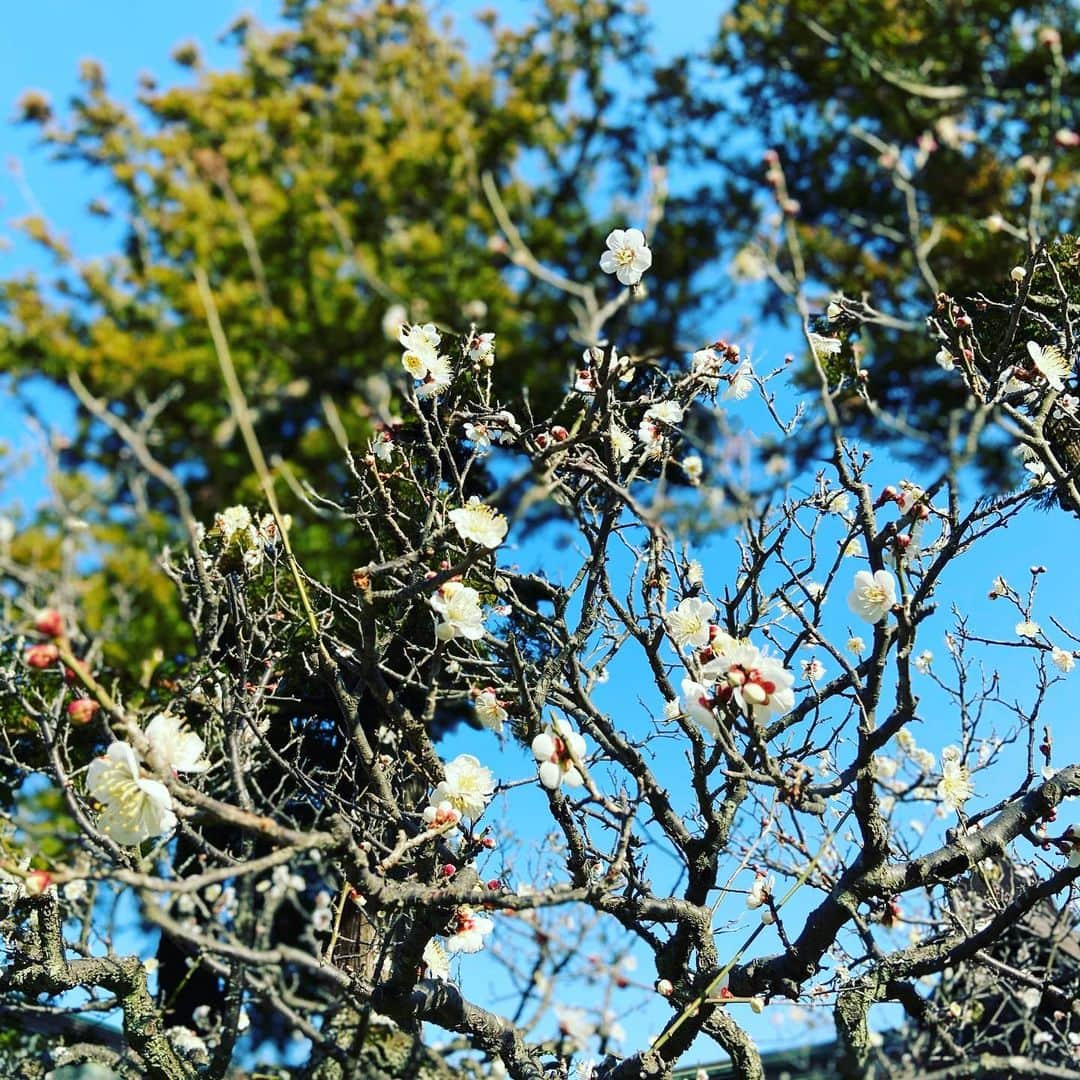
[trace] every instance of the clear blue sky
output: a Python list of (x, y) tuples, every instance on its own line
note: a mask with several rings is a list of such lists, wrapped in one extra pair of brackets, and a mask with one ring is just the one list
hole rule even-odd
[[(104, 62), (112, 90), (125, 100), (133, 100), (139, 75), (149, 70), (164, 83), (185, 76), (168, 58), (173, 46), (182, 41), (196, 39), (211, 66), (228, 65), (232, 51), (215, 43), (215, 36), (241, 11), (250, 11), (263, 21), (274, 21), (277, 0), (189, 0), (181, 4), (153, 3), (142, 0), (37, 0), (4, 5), (4, 33), (0, 38), (0, 117), (13, 114), (16, 98), (28, 87), (45, 91), (59, 108), (75, 89), (78, 61), (89, 56)], [(10, 220), (28, 213), (35, 202), (84, 258), (112, 249), (114, 231), (85, 213), (85, 205), (97, 192), (76, 168), (55, 166), (33, 148), (32, 130), (0, 123), (0, 276), (43, 264), (40, 255), (8, 227)], [(941, 592), (962, 609), (990, 619), (1006, 634), (1016, 618), (990, 606), (986, 598), (991, 579), (998, 573), (1020, 584), (1032, 562), (1048, 563), (1053, 573), (1046, 598), (1054, 597), (1054, 612), (1068, 622), (1078, 614), (1080, 594), (1067, 553), (1074, 546), (1080, 524), (1058, 512), (1046, 515), (1029, 512), (1006, 533), (1000, 533), (953, 572)], [(720, 0), (703, 0), (694, 4), (654, 3), (655, 48), (668, 54), (700, 44), (726, 5)], [(1080, 734), (1075, 731), (1065, 687), (1053, 691), (1046, 719), (1054, 720), (1059, 753), (1080, 756)], [(723, 583), (722, 567), (735, 565), (731, 539), (721, 538), (703, 553), (711, 584)], [(490, 4), (457, 1), (436, 6), (458, 17), (492, 5), (513, 22), (530, 6), (522, 0)], [(0, 392), (0, 440), (28, 446), (22, 422), (11, 403)], [(787, 1042), (798, 1035), (790, 1028), (780, 1032), (773, 1021), (780, 1011), (770, 1011), (751, 1026), (763, 1042)], [(0, 507), (17, 498), (30, 503), (40, 496), (41, 471), (30, 471), (19, 490), (0, 490)], [(941, 739), (929, 732), (919, 740), (935, 750), (955, 736), (955, 718), (927, 710), (931, 723), (940, 725)], [(1026, 658), (1017, 656), (1004, 665), (1006, 699), (1015, 696), (1025, 680)], [(608, 709), (626, 708), (627, 685), (614, 678), (600, 693)], [(460, 751), (481, 753), (474, 734), (463, 734), (446, 747), (447, 756)], [(944, 615), (937, 619), (928, 646), (943, 660)], [(776, 359), (788, 345), (775, 331), (758, 342)], [(44, 398), (53, 421), (62, 424), (67, 408), (55, 393)], [(518, 751), (501, 756), (515, 774), (521, 774), (524, 764)], [(883, 468), (882, 479), (919, 478), (898, 467), (892, 476)], [(8, 165), (18, 160), (26, 181), (18, 180)], [(467, 19), (460, 19), (461, 30), (475, 41)], [(1063, 815), (1062, 825), (1080, 817), (1074, 812)], [(661, 1017), (650, 1015), (646, 1023), (653, 1029)], [(833, 608), (842, 608), (843, 594), (839, 590)], [(846, 613), (836, 610), (832, 618), (846, 620)], [(1045, 607), (1035, 616), (1046, 625)], [(705, 1057), (716, 1057), (703, 1045)]]

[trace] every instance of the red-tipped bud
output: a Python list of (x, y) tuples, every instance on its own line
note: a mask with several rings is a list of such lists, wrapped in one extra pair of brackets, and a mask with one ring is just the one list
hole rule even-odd
[(447, 863), (442, 866), (441, 872), (444, 877), (452, 877), (456, 872), (457, 868), (453, 864)]
[(494, 850), (498, 844), (493, 836), (484, 836), (479, 843), (487, 850)]
[(569, 432), (565, 427), (558, 425), (551, 427), (551, 436), (557, 441), (562, 442), (569, 438)]
[(25, 883), (25, 891), (30, 896), (38, 896), (44, 893), (52, 884), (52, 879), (50, 874), (44, 870), (33, 870), (27, 876)]
[(59, 650), (55, 644), (39, 644), (32, 646), (26, 651), (25, 660), (29, 667), (37, 669), (46, 669), (55, 664), (59, 658)]
[(68, 704), (67, 709), (68, 718), (72, 724), (83, 725), (90, 723), (101, 707), (98, 702), (89, 698), (78, 698)]
[(47, 637), (56, 638), (63, 636), (64, 631), (62, 615), (54, 608), (46, 608), (37, 612), (35, 616), (34, 627), (37, 632)]

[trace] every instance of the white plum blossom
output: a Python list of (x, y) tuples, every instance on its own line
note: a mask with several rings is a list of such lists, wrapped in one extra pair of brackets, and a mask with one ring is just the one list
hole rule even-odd
[(719, 735), (720, 729), (713, 707), (713, 698), (706, 687), (690, 678), (684, 678), (681, 685), (682, 695), (680, 703), (682, 713), (709, 733), (715, 735)]
[(842, 343), (840, 339), (830, 336), (825, 336), (810, 332), (809, 337), (810, 344), (814, 354), (819, 361), (839, 354), (842, 349)]
[(865, 651), (866, 644), (863, 638), (858, 636), (851, 636), (846, 644), (846, 649), (854, 655), (858, 655)]
[(494, 793), (495, 785), (493, 774), (472, 755), (460, 754), (444, 766), (445, 779), (437, 785), (431, 797), (431, 804), (436, 806), (446, 801), (463, 816), (475, 821), (482, 813)]
[(244, 505), (237, 505), (225, 509), (215, 515), (214, 527), (220, 534), (223, 542), (227, 545), (245, 536), (249, 530), (253, 528), (253, 520), (250, 511)]
[(1029, 619), (1024, 619), (1017, 623), (1014, 629), (1018, 637), (1035, 638), (1041, 633), (1041, 626), (1036, 622)]
[(163, 783), (143, 776), (134, 750), (127, 743), (116, 741), (111, 744), (104, 755), (93, 760), (87, 771), (87, 793), (101, 805), (97, 825), (119, 845), (135, 846), (148, 839), (169, 833), (177, 824), (171, 795)]
[(699, 485), (703, 474), (703, 462), (701, 457), (695, 453), (684, 458), (681, 463), (682, 468), (690, 483), (695, 486)]
[(686, 571), (686, 579), (688, 584), (693, 587), (699, 587), (703, 585), (704, 581), (704, 572), (702, 564), (699, 560), (694, 559), (689, 562)]
[(668, 400), (659, 402), (647, 409), (644, 418), (657, 420), (670, 425), (675, 425), (681, 422), (685, 411), (683, 407), (676, 402)]
[(470, 640), (478, 640), (483, 637), (485, 631), (483, 623), (484, 615), (480, 603), (480, 596), (477, 590), (456, 580), (444, 582), (431, 598), (430, 605), (441, 618), (436, 631), (439, 641), (447, 641), (460, 637)]
[(710, 639), (710, 622), (715, 614), (716, 609), (712, 604), (693, 597), (689, 597), (682, 600), (675, 610), (666, 613), (665, 619), (672, 637), (679, 647), (692, 646), (700, 648), (708, 644)]
[(915, 658), (914, 665), (918, 672), (925, 674), (930, 670), (933, 659), (933, 653), (929, 650), (924, 650)]
[(942, 778), (936, 789), (937, 798), (952, 810), (959, 810), (974, 792), (969, 773), (966, 767), (960, 759), (959, 751), (954, 747), (947, 747), (942, 753)]
[(673, 426), (678, 424), (682, 421), (685, 409), (675, 401), (664, 401), (656, 404), (647, 409), (639, 426), (638, 436), (641, 442), (650, 445), (657, 443), (663, 437), (665, 426)]
[(1072, 366), (1058, 346), (1041, 346), (1033, 341), (1028, 341), (1026, 346), (1029, 355), (1036, 369), (1053, 389), (1060, 391), (1064, 390), (1064, 380), (1070, 377), (1072, 373)]
[(617, 424), (613, 423), (610, 429), (609, 435), (613, 456), (621, 463), (627, 463), (634, 455), (634, 439), (629, 431)]
[(453, 371), (449, 358), (443, 355), (436, 355), (427, 365), (427, 369), (422, 381), (416, 388), (417, 398), (429, 398), (437, 396), (447, 389), (453, 381)]
[(715, 390), (718, 386), (722, 360), (720, 355), (712, 346), (693, 352), (691, 359), (691, 370), (694, 375), (703, 380), (710, 390)]
[(595, 1034), (596, 1029), (585, 1010), (555, 1004), (554, 1010), (558, 1023), (560, 1034), (579, 1049), (584, 1049), (590, 1038)]
[(474, 335), (469, 343), (468, 352), (469, 359), (475, 364), (479, 364), (485, 367), (493, 367), (495, 360), (495, 334), (491, 332)]
[(394, 446), (392, 435), (388, 432), (382, 432), (370, 442), (370, 451), (374, 457), (383, 463), (388, 464), (392, 461)]
[(202, 738), (193, 732), (185, 730), (183, 719), (166, 712), (154, 717), (147, 726), (145, 734), (149, 747), (148, 761), (161, 771), (177, 773), (197, 773), (205, 771), (210, 765), (204, 757), (205, 744)]
[(804, 678), (811, 682), (819, 682), (824, 678), (826, 671), (824, 664), (816, 657), (802, 661), (802, 674)]
[(400, 341), (400, 335), (407, 324), (408, 318), (408, 312), (403, 304), (393, 304), (384, 313), (381, 323), (382, 330), (387, 339), (391, 341)]
[(400, 330), (398, 340), (404, 350), (422, 353), (436, 351), (441, 342), (441, 336), (434, 324), (429, 323), (422, 325), (416, 324), (409, 326), (403, 325)]
[(508, 530), (508, 522), (505, 516), (486, 504), (482, 503), (477, 496), (472, 496), (464, 507), (458, 508), (449, 512), (449, 518), (461, 538), (491, 549), (498, 547), (504, 539)]
[(485, 728), (501, 733), (508, 716), (507, 711), (492, 689), (486, 689), (478, 694), (474, 701), (474, 708), (477, 718)]
[(584, 761), (586, 746), (584, 738), (574, 730), (570, 722), (562, 717), (554, 717), (548, 729), (535, 737), (531, 745), (532, 752), (539, 766), (539, 779), (546, 788), (556, 791), (562, 783), (573, 788), (583, 786), (584, 778), (577, 764)]
[(468, 907), (461, 907), (454, 913), (453, 930), (446, 942), (446, 952), (451, 954), (462, 953), (475, 953), (484, 949), (486, 937), (495, 929), (492, 919), (477, 915)]
[(427, 968), (429, 976), (440, 981), (448, 982), (450, 978), (449, 963), (447, 952), (440, 943), (433, 939), (425, 946), (422, 956), (423, 961)]
[(709, 666), (718, 673), (716, 697), (720, 702), (732, 700), (743, 710), (749, 710), (756, 720), (767, 719), (771, 714), (784, 715), (794, 706), (794, 675), (784, 668), (781, 660), (767, 655), (752, 644), (742, 642), (720, 656)]
[(772, 894), (773, 880), (760, 871), (755, 877), (753, 884), (747, 894), (746, 907), (753, 910), (761, 907)]
[(955, 367), (955, 359), (951, 352), (945, 348), (941, 348), (935, 355), (935, 361), (939, 367), (946, 371), (952, 371)]
[(723, 395), (724, 400), (744, 400), (751, 392), (755, 384), (753, 369), (749, 361), (744, 360), (739, 366), (729, 377), (730, 383)]
[(859, 617), (871, 623), (877, 623), (886, 617), (896, 602), (896, 580), (889, 571), (881, 570), (872, 573), (863, 569), (855, 574), (854, 587), (848, 598), (848, 607)]
[(599, 264), (602, 271), (609, 274), (614, 273), (621, 284), (629, 286), (637, 284), (641, 279), (643, 273), (652, 266), (652, 254), (646, 243), (643, 233), (635, 228), (625, 230), (616, 229), (609, 234), (606, 240), (607, 249), (601, 256)]
[(1055, 646), (1052, 650), (1051, 657), (1054, 664), (1062, 674), (1069, 674), (1074, 668), (1076, 663), (1075, 658), (1072, 652)]

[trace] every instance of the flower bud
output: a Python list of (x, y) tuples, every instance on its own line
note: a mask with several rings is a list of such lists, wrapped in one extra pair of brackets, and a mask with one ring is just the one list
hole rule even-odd
[(98, 702), (86, 697), (75, 699), (67, 705), (67, 713), (70, 723), (77, 725), (83, 725), (90, 723), (101, 707)]
[(33, 870), (27, 876), (25, 883), (25, 890), (28, 896), (39, 896), (47, 890), (53, 882), (51, 876), (46, 870)]
[(35, 616), (34, 627), (37, 632), (48, 637), (55, 638), (63, 636), (63, 619), (59, 612), (51, 607), (38, 611)]
[(1020, 284), (1024, 281), (1027, 275), (1026, 269), (1022, 266), (1014, 266), (1010, 272), (1010, 277), (1014, 283)]
[(672, 995), (674, 988), (672, 982), (665, 978), (657, 981), (655, 988), (657, 993), (666, 998)]
[(39, 644), (32, 646), (26, 651), (25, 660), (29, 667), (37, 669), (46, 669), (56, 663), (59, 658), (59, 651), (56, 644)]
[(452, 877), (456, 872), (457, 867), (452, 864), (447, 863), (442, 866), (441, 872), (444, 877)]

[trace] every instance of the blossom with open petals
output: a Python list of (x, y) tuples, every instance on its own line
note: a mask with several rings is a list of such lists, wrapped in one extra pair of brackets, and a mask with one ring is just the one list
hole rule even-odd
[(689, 597), (682, 600), (675, 610), (666, 613), (665, 618), (670, 634), (679, 647), (687, 646), (702, 647), (708, 644), (710, 639), (710, 622), (715, 614), (716, 609), (712, 604), (693, 597)]
[(562, 717), (554, 717), (549, 728), (534, 738), (531, 745), (532, 752), (539, 766), (539, 779), (545, 787), (555, 791), (562, 784), (572, 787), (584, 786), (584, 778), (577, 764), (583, 761), (586, 753), (585, 739), (574, 730), (569, 721)]
[(400, 329), (398, 340), (405, 351), (415, 351), (420, 352), (437, 350), (441, 340), (441, 335), (433, 323), (422, 324), (415, 324), (408, 326), (403, 325)]
[(848, 606), (855, 614), (871, 623), (881, 622), (896, 603), (896, 580), (889, 571), (881, 570), (872, 573), (864, 569), (855, 574), (854, 587), (848, 598)]
[(610, 428), (609, 435), (612, 452), (615, 459), (621, 463), (627, 463), (634, 455), (634, 441), (631, 433), (619, 425), (613, 422)]
[(508, 522), (504, 515), (480, 501), (478, 497), (472, 496), (464, 507), (451, 510), (448, 515), (458, 534), (464, 539), (474, 542), (490, 549), (498, 547), (506, 536), (508, 529)]
[(112, 742), (104, 755), (91, 762), (87, 774), (87, 791), (101, 806), (98, 821), (100, 829), (117, 843), (126, 846), (135, 846), (148, 839), (169, 833), (177, 824), (171, 794), (162, 782), (143, 777), (134, 749), (125, 742)]
[(1059, 391), (1064, 390), (1064, 382), (1072, 373), (1072, 366), (1060, 348), (1056, 346), (1041, 346), (1033, 341), (1028, 341), (1026, 347), (1034, 366), (1052, 388)]
[(814, 355), (820, 361), (838, 355), (842, 349), (842, 342), (839, 338), (810, 333), (809, 338)]
[(453, 381), (454, 374), (449, 357), (442, 355), (436, 355), (427, 364), (426, 372), (416, 390), (417, 397), (422, 398), (436, 397), (447, 389)]
[(1052, 650), (1051, 659), (1055, 665), (1062, 674), (1067, 674), (1071, 672), (1075, 666), (1076, 662), (1073, 652), (1055, 646)]
[(968, 770), (959, 759), (953, 758), (946, 759), (946, 752), (942, 751), (942, 778), (937, 787), (937, 796), (945, 805), (954, 810), (959, 810), (965, 801), (971, 797), (974, 791)]
[(202, 738), (194, 732), (185, 730), (183, 719), (169, 713), (162, 713), (152, 719), (145, 730), (145, 736), (149, 745), (149, 760), (154, 766), (167, 772), (197, 773), (205, 771), (210, 765), (204, 757), (205, 744)]
[(643, 273), (652, 266), (652, 254), (646, 243), (643, 233), (635, 228), (625, 230), (616, 229), (609, 234), (606, 241), (607, 250), (600, 257), (600, 268), (606, 273), (614, 273), (621, 284), (631, 286), (639, 282)]
[(489, 332), (474, 335), (471, 339), (468, 346), (468, 356), (473, 363), (488, 367), (493, 367), (495, 360), (495, 333)]
[(708, 689), (703, 685), (690, 678), (683, 678), (681, 686), (681, 699), (679, 703), (683, 714), (711, 734), (718, 735), (720, 730), (719, 724), (713, 710), (714, 700)]
[(480, 816), (493, 795), (495, 784), (493, 774), (472, 755), (461, 754), (444, 766), (445, 779), (437, 785), (431, 797), (431, 803), (436, 806), (445, 801), (464, 816), (474, 820)]
[(752, 391), (755, 383), (753, 369), (749, 361), (744, 360), (734, 372), (729, 376), (729, 385), (722, 396), (726, 400), (744, 400)]
[(755, 719), (766, 719), (770, 714), (783, 715), (794, 707), (794, 675), (785, 669), (779, 659), (767, 655), (752, 644), (744, 643), (733, 648), (712, 665), (718, 673), (717, 697), (720, 701), (733, 700), (742, 710), (749, 710)]
[(462, 907), (457, 910), (453, 918), (452, 932), (448, 937), (446, 944), (446, 952), (451, 954), (460, 953), (476, 953), (483, 949), (488, 935), (494, 930), (494, 924), (491, 919), (476, 915), (470, 907)]
[(484, 615), (480, 603), (480, 596), (477, 590), (458, 581), (452, 580), (444, 583), (435, 593), (429, 603), (441, 619), (436, 631), (439, 640), (447, 641), (460, 637), (470, 640), (478, 640), (484, 636)]
[(478, 694), (474, 701), (474, 708), (477, 718), (484, 727), (494, 731), (500, 734), (509, 714), (492, 689), (486, 689)]

